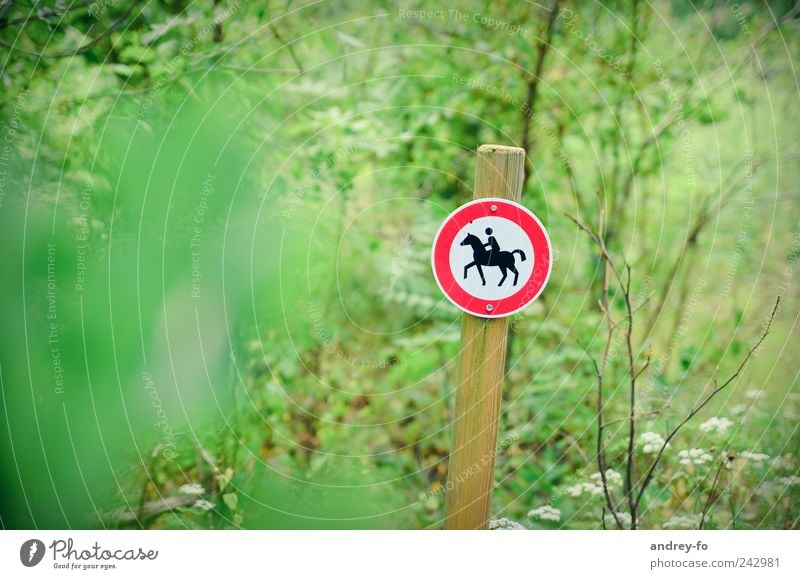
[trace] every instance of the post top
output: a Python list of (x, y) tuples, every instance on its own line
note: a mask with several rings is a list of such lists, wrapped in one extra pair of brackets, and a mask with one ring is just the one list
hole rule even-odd
[(478, 153), (509, 154), (525, 154), (525, 150), (519, 147), (515, 147), (502, 145), (492, 144), (485, 144), (478, 147)]

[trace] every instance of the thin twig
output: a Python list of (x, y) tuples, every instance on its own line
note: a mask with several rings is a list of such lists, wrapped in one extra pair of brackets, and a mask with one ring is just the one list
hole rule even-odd
[[(700, 235), (705, 228), (721, 210), (727, 206), (735, 196), (737, 189), (737, 184), (734, 178), (748, 158), (744, 158), (733, 168), (717, 190), (716, 194), (710, 194), (706, 197), (700, 210), (682, 245), (681, 249), (672, 265), (666, 278), (668, 280), (677, 279), (681, 267), (698, 247), (698, 240)], [(671, 281), (663, 286), (654, 309), (647, 320), (645, 335), (649, 335), (653, 330), (656, 323), (666, 306), (672, 284)], [(752, 160), (752, 164), (746, 178), (751, 178), (757, 169), (766, 161), (759, 158), (759, 160)], [(677, 308), (678, 312), (676, 319), (678, 324), (682, 314), (683, 306)], [(688, 282), (688, 270), (683, 283)], [(675, 333), (675, 331), (667, 343), (671, 343)], [(716, 198), (720, 199), (716, 204), (711, 201)]]
[(119, 510), (105, 515), (104, 519), (108, 525), (121, 527), (139, 524), (143, 529), (151, 522), (160, 516), (166, 513), (190, 506), (198, 500), (197, 496), (181, 495), (174, 495), (147, 502), (138, 509), (134, 510), (128, 509)]
[(748, 352), (735, 372), (721, 385), (715, 385), (713, 391), (668, 433), (661, 448), (645, 474), (637, 493), (635, 487), (635, 438), (636, 406), (636, 380), (649, 365), (649, 358), (641, 369), (636, 370), (632, 336), (633, 320), (633, 310), (630, 298), (631, 270), (630, 265), (625, 261), (626, 276), (622, 276), (615, 265), (604, 241), (604, 230), (603, 213), (601, 209), (598, 233), (594, 232), (576, 218), (568, 214), (566, 215), (599, 246), (604, 265), (604, 283), (601, 310), (605, 313), (608, 324), (608, 335), (602, 361), (599, 367), (594, 361), (598, 376), (598, 463), (601, 469), (601, 476), (607, 501), (617, 522), (619, 521), (613, 508), (607, 488), (603, 442), (602, 385), (603, 375), (608, 359), (608, 352), (616, 325), (611, 318), (609, 300), (609, 270), (614, 273), (625, 301), (627, 323), (626, 330), (626, 344), (630, 382), (629, 413), (627, 419), (629, 423), (628, 441), (626, 457), (625, 496), (628, 503), (631, 517), (631, 528), (636, 530), (638, 509), (646, 489), (651, 482), (656, 468), (660, 461), (667, 446), (682, 427), (706, 406), (714, 396), (736, 379), (769, 332), (780, 302), (780, 297), (777, 298), (766, 327), (760, 338)]
[[(649, 416), (658, 415), (662, 413), (667, 409), (671, 407), (671, 404), (667, 404), (657, 410), (650, 411), (637, 414), (635, 417), (636, 420), (640, 420)], [(630, 418), (628, 417), (615, 420), (605, 423), (606, 427), (616, 424), (628, 421)]]
[[(60, 22), (66, 14), (88, 7), (95, 3), (95, 0), (84, 0), (83, 2), (70, 4), (69, 6), (61, 6), (54, 8), (43, 8), (36, 10), (35, 19), (32, 11), (25, 16), (6, 20), (0, 20), (0, 31), (1, 29), (20, 24), (24, 25), (34, 21), (46, 22), (49, 26), (53, 24), (49, 19), (54, 16), (58, 16)], [(3, 18), (13, 5), (12, 0), (6, 0), (0, 3), (0, 18)]]
[(48, 53), (26, 50), (0, 39), (0, 45), (19, 53), (38, 58), (62, 58), (75, 56), (86, 52), (91, 49), (109, 36), (126, 21), (133, 10), (139, 2), (136, 0), (132, 0), (131, 4), (123, 14), (119, 17), (106, 29), (90, 41), (74, 50), (68, 51)]
[(635, 368), (635, 359), (633, 343), (633, 310), (630, 297), (631, 269), (629, 264), (625, 263), (627, 275), (623, 293), (627, 315), (627, 326), (625, 334), (628, 359), (628, 372), (630, 377), (629, 400), (629, 431), (626, 464), (626, 477), (625, 482), (627, 499), (631, 517), (631, 527), (634, 531), (637, 527), (637, 518), (636, 505), (633, 499), (633, 484), (635, 464), (636, 388), (636, 380), (641, 371), (637, 372)]
[(535, 114), (540, 81), (543, 73), (545, 58), (551, 46), (552, 38), (559, 7), (560, 0), (553, 1), (544, 33), (536, 46), (537, 58), (533, 71), (526, 80), (527, 92), (525, 103), (522, 109), (522, 133), (521, 146), (525, 151), (526, 157), (522, 188), (523, 194), (531, 173), (531, 157), (533, 150), (533, 142), (531, 136), (531, 124)]
[(285, 41), (277, 28), (274, 24), (269, 24), (270, 29), (278, 41), (282, 43), (287, 49), (292, 59), (300, 74), (304, 74), (304, 68), (298, 58), (296, 54), (292, 43), (295, 41), (289, 42)]
[(709, 510), (712, 503), (712, 500), (717, 483), (719, 479), (728, 457), (724, 457), (719, 466), (716, 473), (709, 492), (708, 498), (701, 513), (701, 517), (698, 529), (702, 531), (704, 525), (706, 516)]
[(721, 391), (736, 379), (740, 374), (749, 361), (753, 354), (760, 346), (769, 333), (780, 303), (782, 297), (778, 296), (770, 315), (766, 326), (760, 337), (757, 341), (750, 349), (734, 373), (720, 385), (716, 386), (708, 396), (698, 405), (691, 410), (684, 419), (669, 432), (665, 438), (661, 448), (647, 471), (639, 490), (635, 501), (637, 509), (647, 488), (651, 481), (656, 467), (659, 463), (668, 444), (683, 426), (697, 414)]
[[(604, 441), (603, 406), (603, 380), (608, 361), (614, 330), (610, 316), (609, 297), (610, 261), (604, 260), (604, 269), (603, 298), (602, 308), (606, 313), (608, 324), (607, 337), (600, 366), (591, 358), (596, 370), (598, 403), (597, 412), (598, 421), (597, 440), (597, 458), (601, 481), (606, 502), (618, 528), (622, 529), (623, 525), (618, 515), (609, 491), (606, 471)], [(603, 229), (603, 213), (601, 209), (600, 218), (598, 239), (602, 239)]]

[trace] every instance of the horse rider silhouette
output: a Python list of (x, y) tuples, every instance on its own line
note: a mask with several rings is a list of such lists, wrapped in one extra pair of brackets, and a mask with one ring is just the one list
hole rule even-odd
[[(514, 273), (513, 286), (517, 285), (519, 273), (515, 265), (514, 253), (519, 253), (521, 262), (527, 259), (523, 250), (501, 251), (490, 227), (484, 230), (489, 237), (487, 242), (483, 243), (477, 236), (467, 233), (466, 237), (460, 242), (461, 246), (471, 246), (473, 253), (473, 261), (467, 264), (464, 269), (464, 279), (467, 279), (469, 269), (474, 266), (477, 268), (483, 286), (487, 284), (482, 269), (483, 266), (500, 267), (502, 276), (497, 286), (502, 286), (507, 276), (507, 269)], [(491, 247), (488, 251), (485, 247)]]
[(489, 248), (490, 252), (496, 254), (500, 252), (499, 246), (494, 236), (492, 235), (493, 231), (491, 228), (486, 228), (485, 232), (488, 237), (488, 242), (482, 245)]

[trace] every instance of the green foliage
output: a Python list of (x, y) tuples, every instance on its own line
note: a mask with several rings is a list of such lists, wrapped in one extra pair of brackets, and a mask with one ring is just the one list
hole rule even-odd
[[(798, 528), (797, 255), (797, 166), (787, 152), (796, 147), (796, 19), (774, 24), (772, 12), (758, 4), (691, 6), (686, 3), (563, 3), (546, 44), (547, 10), (516, 2), (459, 2), (458, 12), (428, 13), (424, 2), (290, 5), (236, 1), (198, 4), (180, 0), (128, 7), (102, 1), (20, 24), (29, 7), (17, 2), (2, 17), (2, 156), (0, 190), (0, 303), (4, 324), (0, 345), (4, 427), (0, 436), (2, 524), (7, 527), (95, 527), (112, 524), (175, 528), (418, 528), (442, 525), (460, 314), (441, 295), (430, 274), (430, 243), (443, 216), (472, 197), (475, 148), (482, 143), (524, 144), (523, 127), (530, 121), (529, 175), (522, 201), (543, 220), (557, 251), (553, 277), (540, 302), (514, 318), (498, 443), (493, 512), (537, 528), (613, 528), (597, 480), (597, 390), (593, 361), (605, 348), (601, 260), (565, 212), (596, 228), (603, 213), (609, 250), (631, 263), (636, 361), (652, 360), (637, 393), (636, 472), (643, 473), (654, 456), (642, 433), (664, 434), (721, 378), (733, 372), (757, 335), (777, 293), (784, 300), (772, 334), (743, 374), (672, 441), (644, 499), (641, 525), (650, 528), (701, 524), (706, 528)], [(612, 342), (604, 390), (608, 469), (623, 473), (628, 439), (628, 374), (623, 343)], [(184, 497), (181, 508), (137, 521), (118, 513), (141, 515), (163, 497)], [(624, 295), (613, 288), (609, 300), (614, 319), (624, 315)], [(694, 449), (712, 458), (686, 465), (680, 452)], [(724, 429), (702, 426), (711, 416), (733, 421)], [(534, 74), (541, 51), (547, 50), (540, 78)]]

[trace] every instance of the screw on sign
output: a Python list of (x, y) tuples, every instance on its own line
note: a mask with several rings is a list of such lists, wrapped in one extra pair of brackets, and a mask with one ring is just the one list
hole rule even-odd
[(444, 295), (455, 305), (466, 312), (481, 317), (505, 317), (522, 310), (539, 296), (548, 281), (552, 264), (552, 251), (548, 235), (538, 218), (525, 207), (512, 201), (498, 198), (474, 200), (460, 207), (446, 218), (433, 242), (432, 263), (435, 278)]
[(525, 156), (525, 149), (496, 145), (484, 145), (478, 148), (473, 201), (458, 208), (447, 217), (434, 238), (432, 260), (434, 276), (445, 297), (463, 311), (451, 448), (446, 489), (445, 529), (486, 529), (489, 523), (498, 427), (508, 332), (508, 317), (526, 307), (541, 294), (550, 276), (553, 252), (548, 235), (538, 218), (518, 202), (522, 190)]

